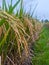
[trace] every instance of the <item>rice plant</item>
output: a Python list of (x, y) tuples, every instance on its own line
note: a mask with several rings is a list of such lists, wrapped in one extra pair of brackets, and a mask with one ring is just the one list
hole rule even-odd
[[(12, 4), (12, 0), (11, 1), (10, 6), (9, 4), (7, 8), (7, 4), (5, 0), (2, 0), (2, 6), (0, 10), (0, 54), (2, 58), (2, 65), (6, 65), (4, 64), (9, 65), (22, 65), (26, 64), (24, 65), (29, 64), (30, 65), (31, 64), (31, 60), (30, 55), (32, 57), (30, 54), (30, 49), (32, 52), (31, 47), (33, 42), (34, 43), (38, 36), (38, 35), (36, 37), (36, 33), (39, 34), (40, 31), (42, 26), (39, 25), (41, 25), (41, 23), (36, 20), (34, 20), (31, 16), (29, 17), (30, 16), (25, 16), (28, 14), (24, 14), (23, 7), (23, 0), (20, 0), (16, 1), (16, 2), (13, 6)], [(14, 12), (15, 9), (20, 2), (20, 11), (16, 12), (16, 15)], [(39, 30), (37, 26), (39, 26), (41, 27), (40, 28)], [(38, 22), (36, 26), (36, 22), (36, 21)]]

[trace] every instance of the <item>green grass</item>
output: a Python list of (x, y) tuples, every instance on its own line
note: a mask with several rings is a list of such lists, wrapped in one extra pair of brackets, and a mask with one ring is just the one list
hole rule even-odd
[(40, 37), (36, 42), (34, 46), (34, 53), (35, 55), (32, 59), (32, 64), (35, 65), (49, 65), (49, 28), (46, 26), (44, 26), (40, 34)]

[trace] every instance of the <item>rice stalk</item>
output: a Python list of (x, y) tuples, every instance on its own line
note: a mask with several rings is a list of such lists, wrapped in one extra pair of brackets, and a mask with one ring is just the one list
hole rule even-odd
[(32, 23), (28, 18), (24, 17), (24, 24), (27, 29), (27, 25), (28, 26), (30, 38), (33, 39), (34, 33), (33, 32), (35, 31), (34, 26)]
[(10, 27), (7, 32), (6, 32), (4, 37), (2, 41), (0, 43), (0, 47), (3, 46), (6, 41), (8, 34), (10, 30)]
[[(21, 36), (19, 31), (19, 28), (23, 34), (27, 35), (28, 36), (28, 34), (25, 32), (24, 27), (22, 25), (20, 25), (21, 23), (19, 23), (17, 22), (17, 19), (14, 18), (14, 17), (6, 13), (6, 12), (2, 12), (1, 10), (0, 13), (1, 15), (0, 15), (0, 18), (5, 18), (6, 20), (12, 28), (13, 29), (16, 35), (16, 38), (17, 38), (17, 43), (18, 43), (18, 50), (21, 58), (20, 45), (22, 41), (21, 37), (23, 37), (24, 48), (26, 52), (26, 57), (28, 55), (28, 51), (27, 51), (28, 45), (27, 45), (28, 44), (24, 36)], [(19, 41), (20, 38), (20, 41)], [(21, 41), (21, 42), (20, 41)]]

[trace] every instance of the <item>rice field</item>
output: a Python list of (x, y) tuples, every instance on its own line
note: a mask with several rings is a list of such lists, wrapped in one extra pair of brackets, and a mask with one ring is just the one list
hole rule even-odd
[[(43, 23), (38, 20), (33, 18), (31, 15), (24, 12), (23, 5), (22, 6), (23, 2), (22, 0), (15, 1), (17, 2), (13, 5), (12, 4), (12, 0), (11, 1), (9, 6), (7, 8), (6, 0), (2, 0), (2, 7), (0, 9), (0, 51), (1, 61), (1, 65), (49, 65), (48, 58), (49, 60), (49, 52), (48, 54), (49, 50), (48, 51), (49, 47), (48, 49), (49, 44), (48, 46), (49, 40), (49, 28), (48, 27), (49, 25), (47, 25), (48, 23), (47, 24)], [(16, 11), (16, 15), (14, 12), (15, 9), (20, 2), (20, 11)]]

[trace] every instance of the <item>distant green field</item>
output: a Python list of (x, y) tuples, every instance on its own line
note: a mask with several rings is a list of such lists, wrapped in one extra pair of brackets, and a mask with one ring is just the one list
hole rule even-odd
[(35, 65), (49, 65), (49, 27), (47, 26), (43, 26), (42, 30), (40, 34), (40, 38), (38, 39), (34, 45), (34, 55), (35, 55), (32, 59), (32, 64)]

